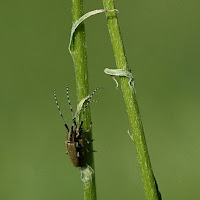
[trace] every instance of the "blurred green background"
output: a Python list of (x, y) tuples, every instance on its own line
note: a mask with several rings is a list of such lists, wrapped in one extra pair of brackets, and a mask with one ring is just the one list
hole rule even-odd
[[(67, 0), (54, 1), (50, 0), (38, 0), (32, 1), (26, 0), (10, 1), (2, 0), (0, 4), (1, 16), (0, 20), (1, 28), (0, 32), (1, 44), (1, 69), (0, 88), (1, 92), (0, 115), (1, 126), (0, 153), (1, 162), (0, 169), (0, 199), (7, 200), (50, 200), (83, 199), (82, 185), (79, 170), (73, 167), (65, 153), (65, 130), (54, 101), (53, 88), (56, 88), (58, 98), (65, 118), (70, 126), (71, 116), (65, 93), (65, 83), (69, 85), (71, 102), (74, 108), (76, 107), (76, 97), (74, 71), (72, 60), (67, 49), (69, 41), (71, 25), (71, 1)], [(134, 75), (138, 101), (144, 126), (153, 168), (163, 199), (174, 200), (200, 199), (199, 183), (200, 179), (200, 133), (200, 94), (199, 90), (200, 80), (200, 51), (199, 0), (162, 0), (146, 1), (136, 0), (122, 1), (116, 0), (116, 8), (120, 10), (118, 16), (128, 61)], [(86, 21), (86, 30), (88, 53), (88, 60), (90, 91), (101, 85), (105, 90), (98, 91), (95, 96), (102, 104), (92, 104), (93, 137), (95, 138), (94, 147), (98, 152), (95, 155), (97, 195), (99, 200), (119, 200), (144, 199), (144, 195), (134, 145), (127, 134), (129, 126), (121, 91), (115, 89), (115, 83), (111, 78), (103, 73), (104, 68), (116, 68), (104, 14), (92, 17)], [(104, 7), (101, 1), (91, 1), (84, 1), (85, 12)]]

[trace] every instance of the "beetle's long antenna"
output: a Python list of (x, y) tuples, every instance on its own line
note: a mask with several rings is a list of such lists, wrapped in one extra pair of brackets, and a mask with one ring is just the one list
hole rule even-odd
[(55, 89), (54, 90), (54, 98), (58, 109), (61, 117), (62, 117), (62, 119), (67, 130), (69, 133), (69, 129), (65, 121), (60, 109), (57, 99)]
[(88, 101), (84, 107), (83, 113), (83, 117), (84, 116), (86, 109), (90, 103), (96, 102), (97, 103), (101, 103), (97, 100), (88, 100)]
[[(88, 99), (88, 100), (84, 108), (83, 114), (84, 114), (86, 109), (90, 103), (95, 102), (99, 103), (99, 101), (93, 100), (91, 101), (92, 96), (94, 95), (97, 90), (102, 89), (102, 87), (97, 87), (92, 93)], [(80, 110), (81, 111), (83, 108)]]
[(73, 111), (70, 100), (69, 95), (68, 85), (66, 85), (66, 90), (67, 94), (68, 104), (69, 104), (72, 116), (73, 119)]
[(67, 94), (68, 104), (69, 104), (72, 116), (73, 122), (75, 125), (76, 127), (76, 122), (74, 116), (73, 115), (73, 111), (70, 100), (69, 95), (68, 85), (66, 85), (66, 90)]
[[(76, 116), (80, 114), (83, 109), (83, 116), (82, 114), (83, 118), (86, 110), (86, 109), (90, 103), (97, 102), (98, 103), (100, 102), (96, 100), (92, 100), (91, 102), (92, 95), (93, 96), (97, 90), (102, 89), (102, 87), (97, 87), (92, 93), (88, 99), (86, 105), (82, 107), (75, 117), (74, 118), (76, 118)], [(84, 120), (82, 120), (81, 123), (84, 123), (82, 121)]]

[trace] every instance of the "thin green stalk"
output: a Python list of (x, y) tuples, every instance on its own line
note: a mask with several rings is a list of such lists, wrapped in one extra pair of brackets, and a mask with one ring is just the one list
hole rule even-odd
[[(146, 197), (147, 200), (160, 200), (159, 193), (151, 166), (150, 159), (145, 138), (144, 131), (140, 115), (137, 101), (135, 92), (130, 86), (129, 80), (125, 77), (120, 77), (121, 85), (122, 90), (126, 106), (132, 133), (132, 137), (134, 141), (136, 149), (137, 157), (142, 178), (144, 188)], [(117, 17), (115, 12), (110, 13), (106, 13), (108, 27), (109, 31), (114, 54), (116, 62), (117, 68), (127, 71), (129, 70), (127, 60), (126, 58), (119, 26)], [(108, 10), (111, 10), (115, 9), (114, 2), (113, 0), (103, 0), (104, 8)]]
[[(88, 76), (87, 63), (86, 43), (85, 40), (85, 28), (84, 23), (81, 23), (76, 30), (76, 31), (73, 36), (72, 40), (71, 49), (70, 48), (73, 59), (75, 69), (76, 79), (77, 99), (78, 103), (89, 94)], [(85, 160), (88, 166), (85, 166), (87, 167), (81, 169), (82, 178), (83, 182), (84, 194), (84, 199), (87, 200), (96, 200), (96, 191), (95, 182), (94, 163), (93, 154), (92, 152), (87, 155), (87, 156)], [(73, 23), (79, 19), (83, 14), (83, 0), (72, 0), (72, 9)], [(83, 129), (87, 131), (90, 127), (91, 119), (90, 110), (88, 109), (87, 108), (84, 117)], [(92, 137), (92, 132), (86, 135), (87, 139), (91, 139)], [(93, 149), (92, 144), (91, 142), (89, 149)]]

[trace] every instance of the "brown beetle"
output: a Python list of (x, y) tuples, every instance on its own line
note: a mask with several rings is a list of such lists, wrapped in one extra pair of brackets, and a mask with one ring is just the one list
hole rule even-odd
[(86, 148), (87, 150), (86, 143), (86, 139), (82, 137), (83, 132), (82, 127), (83, 121), (80, 125), (80, 126), (77, 127), (76, 123), (74, 128), (72, 124), (71, 129), (71, 130), (66, 132), (67, 138), (65, 142), (65, 145), (67, 150), (66, 154), (67, 153), (71, 161), (75, 167), (82, 167), (86, 164), (84, 162), (85, 152)]
[(76, 116), (79, 115), (83, 108), (83, 116), (85, 112), (85, 110), (89, 104), (90, 103), (95, 101), (93, 100), (92, 102), (91, 99), (92, 97), (97, 90), (101, 88), (96, 88), (87, 100), (87, 102), (73, 118), (73, 112), (69, 97), (68, 88), (67, 84), (66, 87), (68, 101), (72, 115), (72, 121), (73, 121), (72, 125), (70, 129), (69, 128), (65, 122), (64, 118), (59, 107), (55, 91), (55, 88), (54, 91), (54, 96), (56, 103), (57, 107), (62, 118), (65, 126), (67, 130), (66, 133), (66, 139), (65, 143), (66, 149), (66, 155), (67, 153), (72, 163), (75, 167), (82, 167), (86, 165), (85, 160), (85, 154), (89, 151), (86, 145), (90, 143), (87, 139), (83, 137), (83, 134), (90, 132), (91, 128), (83, 133), (82, 124), (83, 126), (83, 119), (80, 123), (80, 125), (77, 125), (76, 120)]

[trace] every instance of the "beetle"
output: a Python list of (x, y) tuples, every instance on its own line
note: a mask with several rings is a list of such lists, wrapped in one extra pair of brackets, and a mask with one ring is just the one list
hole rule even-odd
[(76, 116), (80, 114), (83, 109), (83, 116), (88, 105), (92, 102), (99, 102), (97, 101), (91, 100), (92, 97), (97, 90), (101, 88), (96, 88), (92, 93), (87, 100), (87, 102), (79, 111), (75, 116), (73, 116), (73, 112), (69, 96), (68, 86), (66, 84), (66, 88), (68, 103), (69, 104), (72, 115), (72, 124), (70, 128), (68, 126), (65, 121), (58, 103), (55, 90), (54, 88), (54, 97), (58, 110), (63, 121), (66, 129), (66, 139), (65, 143), (66, 149), (66, 155), (67, 153), (72, 163), (75, 167), (82, 167), (86, 165), (85, 160), (86, 153), (90, 152), (89, 151), (87, 147), (87, 144), (94, 140), (90, 140), (90, 141), (83, 137), (84, 134), (90, 132), (91, 128), (91, 124), (90, 127), (90, 129), (84, 132), (82, 127), (83, 125), (83, 119), (80, 123), (80, 125), (77, 124), (76, 120)]

